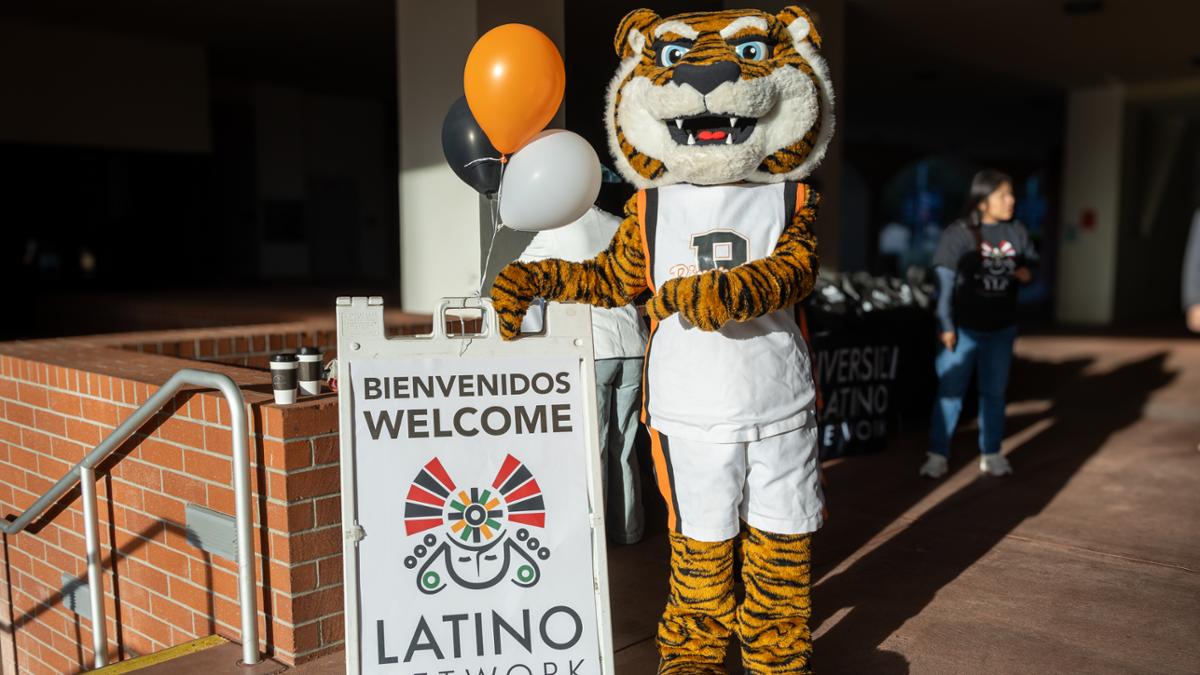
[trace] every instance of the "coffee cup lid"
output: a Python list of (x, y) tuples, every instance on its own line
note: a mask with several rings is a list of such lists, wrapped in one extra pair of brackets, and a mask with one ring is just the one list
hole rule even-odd
[(302, 356), (309, 356), (316, 355), (318, 356), (322, 354), (320, 347), (302, 346), (299, 350), (298, 354)]
[(297, 361), (297, 357), (293, 354), (289, 353), (280, 353), (275, 355), (271, 358), (271, 362), (280, 363), (286, 363), (293, 362)]

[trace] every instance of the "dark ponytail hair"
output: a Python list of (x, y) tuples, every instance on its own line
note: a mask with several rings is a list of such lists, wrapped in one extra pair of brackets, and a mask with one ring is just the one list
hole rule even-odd
[(969, 225), (977, 227), (981, 225), (981, 215), (978, 207), (1004, 183), (1013, 184), (1011, 177), (1001, 171), (990, 169), (985, 169), (976, 173), (972, 179), (968, 195), (964, 207), (964, 217)]

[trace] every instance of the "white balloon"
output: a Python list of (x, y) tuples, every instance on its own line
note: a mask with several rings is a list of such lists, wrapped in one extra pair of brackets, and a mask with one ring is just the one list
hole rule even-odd
[(601, 181), (601, 171), (598, 156), (590, 144), (577, 134), (559, 129), (545, 130), (523, 146), (510, 157), (502, 177), (499, 208), (501, 223), (514, 230), (533, 232), (561, 227), (578, 219), (586, 213), (598, 197)]

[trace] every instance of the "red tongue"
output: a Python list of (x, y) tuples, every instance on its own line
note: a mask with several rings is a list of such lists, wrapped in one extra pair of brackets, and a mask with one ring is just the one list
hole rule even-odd
[(727, 132), (719, 130), (712, 131), (708, 130), (703, 130), (698, 132), (697, 137), (700, 140), (720, 140), (726, 138)]

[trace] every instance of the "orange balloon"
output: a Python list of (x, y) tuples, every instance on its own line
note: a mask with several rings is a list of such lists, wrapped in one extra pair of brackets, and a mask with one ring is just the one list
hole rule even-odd
[(545, 127), (554, 116), (561, 102), (565, 86), (565, 71), (562, 59), (554, 43), (540, 31), (524, 24), (505, 24), (489, 31), (478, 40), (469, 54), (464, 71), (464, 89), (468, 105), (474, 117), (493, 145), (504, 154), (512, 153)]

